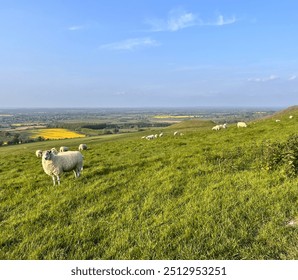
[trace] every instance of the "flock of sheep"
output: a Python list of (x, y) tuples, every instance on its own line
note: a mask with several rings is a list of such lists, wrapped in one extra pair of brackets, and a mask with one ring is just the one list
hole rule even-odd
[[(143, 136), (140, 138), (144, 139), (151, 140), (155, 139), (159, 137), (163, 137), (164, 134), (162, 133), (158, 134), (152, 134), (147, 136)], [(180, 132), (176, 131), (172, 134), (175, 136), (179, 136), (178, 135), (182, 136), (185, 134), (181, 133), (178, 133)]]
[[(44, 151), (40, 150), (36, 150), (36, 156), (42, 158), (42, 165), (45, 173), (52, 177), (54, 186), (58, 181), (58, 185), (60, 185), (60, 176), (63, 172), (74, 171), (75, 177), (79, 177), (80, 173), (83, 169), (83, 156), (80, 151), (87, 150), (87, 144), (80, 144), (78, 148), (79, 151), (69, 151), (69, 148), (64, 146), (60, 147), (59, 152), (54, 148)], [(158, 134), (152, 134), (147, 136), (143, 136), (142, 139), (152, 140), (159, 137), (163, 137), (163, 133)], [(226, 123), (222, 124), (219, 124), (212, 127), (212, 130), (218, 131), (218, 130), (227, 128), (227, 124)], [(248, 125), (244, 122), (237, 122), (237, 128), (244, 128)], [(175, 136), (182, 136), (185, 134), (176, 131), (172, 134)], [(289, 116), (290, 120), (294, 116)], [(281, 120), (276, 120), (277, 123)]]
[(60, 175), (64, 172), (74, 171), (75, 177), (79, 177), (80, 173), (83, 169), (83, 156), (81, 153), (82, 150), (87, 150), (87, 144), (79, 144), (79, 151), (69, 151), (69, 148), (64, 146), (60, 147), (59, 152), (54, 148), (45, 151), (39, 150), (36, 151), (36, 156), (42, 158), (42, 166), (45, 173), (52, 177), (53, 185), (55, 185), (57, 180), (58, 185), (60, 185)]
[[(212, 131), (213, 130), (217, 131), (221, 129), (225, 129), (227, 128), (227, 124), (225, 122), (222, 126), (221, 124), (219, 125), (214, 125), (216, 126), (212, 127)], [(237, 122), (237, 128), (242, 128), (247, 127), (247, 124), (244, 122)]]

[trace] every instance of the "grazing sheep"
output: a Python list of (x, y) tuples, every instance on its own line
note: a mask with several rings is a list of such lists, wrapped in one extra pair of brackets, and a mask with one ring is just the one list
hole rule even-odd
[(163, 135), (163, 133), (161, 133), (160, 132), (159, 137), (162, 137)]
[(145, 138), (148, 140), (151, 140), (155, 138), (155, 135), (151, 134), (153, 135), (149, 135)]
[(42, 157), (42, 150), (36, 150), (36, 152), (35, 153), (37, 157)]
[(80, 144), (78, 149), (80, 150), (78, 151), (87, 150), (87, 145), (85, 144)]
[(291, 119), (294, 117), (292, 115), (288, 117)]
[(219, 125), (215, 125), (217, 126), (211, 127), (213, 128), (211, 129), (216, 131), (220, 130), (220, 126)]
[(60, 176), (63, 172), (74, 171), (75, 177), (79, 177), (80, 173), (83, 168), (83, 158), (82, 154), (78, 151), (68, 151), (63, 153), (57, 154), (54, 153), (50, 150), (48, 150), (43, 152), (42, 159), (42, 166), (46, 174), (47, 174), (52, 177), (54, 186), (56, 183), (56, 178), (59, 186), (60, 184)]
[(59, 150), (59, 152), (64, 152), (69, 151), (69, 148), (64, 146), (61, 146)]
[(226, 123), (224, 124), (217, 125), (212, 128), (212, 130), (217, 130), (215, 131), (222, 129), (226, 129), (227, 128), (227, 124)]
[(178, 135), (178, 131), (175, 131), (173, 135), (175, 136)]
[(238, 122), (237, 124), (237, 128), (247, 127), (247, 124), (244, 122)]
[(276, 122), (280, 122), (280, 120), (278, 119), (276, 119)]

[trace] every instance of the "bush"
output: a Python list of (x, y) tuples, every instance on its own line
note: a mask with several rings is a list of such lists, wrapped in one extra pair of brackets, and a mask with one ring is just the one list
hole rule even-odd
[(282, 143), (276, 142), (272, 143), (268, 141), (263, 145), (263, 167), (267, 170), (273, 171), (274, 170), (281, 169), (288, 177), (292, 177), (297, 175), (298, 171), (298, 135), (295, 134), (290, 136), (286, 141)]

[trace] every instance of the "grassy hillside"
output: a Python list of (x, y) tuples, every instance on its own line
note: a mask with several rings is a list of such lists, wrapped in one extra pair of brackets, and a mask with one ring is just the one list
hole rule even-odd
[[(271, 118), (249, 124), (247, 128), (237, 129), (235, 124), (230, 124), (227, 130), (211, 131), (212, 123), (180, 123), (164, 130), (164, 136), (150, 141), (141, 138), (142, 133), (49, 141), (0, 148), (0, 228), (0, 259), (298, 259), (298, 227), (287, 225), (289, 221), (296, 221), (298, 217), (298, 176), (287, 172), (289, 163), (295, 169), (295, 145), (290, 145), (289, 137), (298, 131), (298, 110), (293, 110), (294, 119), (289, 119), (286, 112), (278, 116), (282, 121), (277, 123)], [(76, 150), (82, 140), (91, 148), (83, 152), (85, 161), (82, 177), (74, 180), (72, 172), (62, 175), (60, 186), (52, 186), (52, 179), (43, 172), (40, 159), (35, 157), (35, 149), (47, 149), (64, 145)], [(184, 136), (174, 137), (173, 131), (184, 130)], [(278, 150), (282, 151), (283, 158), (279, 161)], [(149, 133), (160, 133), (153, 130)]]

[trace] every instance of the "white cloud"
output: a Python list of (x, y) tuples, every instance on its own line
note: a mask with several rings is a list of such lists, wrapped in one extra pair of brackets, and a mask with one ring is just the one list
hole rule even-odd
[(167, 22), (167, 26), (168, 30), (172, 31), (176, 31), (182, 29), (192, 26), (196, 24), (196, 17), (193, 13), (182, 11), (184, 12), (175, 11), (177, 10), (172, 10), (169, 14), (169, 16)]
[(178, 9), (173, 9), (175, 10), (171, 10), (168, 14), (168, 17), (165, 19), (152, 19), (146, 20), (147, 24), (151, 25), (151, 29), (148, 31), (154, 32), (167, 31), (171, 31), (171, 32), (186, 28), (197, 24), (197, 17), (193, 13)]
[(232, 24), (239, 20), (234, 16), (230, 18), (227, 18), (222, 15), (219, 15), (216, 20), (210, 21), (205, 21), (199, 18), (196, 14), (179, 9), (174, 9), (169, 12), (166, 19), (154, 19), (146, 20), (147, 24), (151, 25), (151, 29), (148, 31), (154, 32), (169, 31), (174, 32), (186, 28), (194, 26), (221, 26), (225, 25)]
[(235, 16), (234, 16), (230, 18), (224, 18), (224, 16), (223, 15), (219, 15), (217, 19), (217, 20), (214, 25), (220, 26), (225, 25), (232, 24), (236, 22), (237, 20)]
[(270, 75), (269, 77), (261, 78), (249, 78), (248, 81), (257, 82), (264, 82), (273, 81), (279, 79), (279, 77), (275, 75)]
[(144, 38), (135, 38), (129, 39), (122, 41), (106, 44), (100, 46), (101, 49), (114, 50), (123, 50), (130, 51), (134, 50), (138, 48), (145, 47), (155, 47), (160, 45), (157, 41), (148, 37)]
[(293, 75), (287, 79), (290, 81), (295, 80), (298, 78), (297, 75)]
[(82, 25), (74, 25), (76, 26), (71, 26), (67, 28), (69, 31), (75, 31), (84, 29), (84, 26)]

